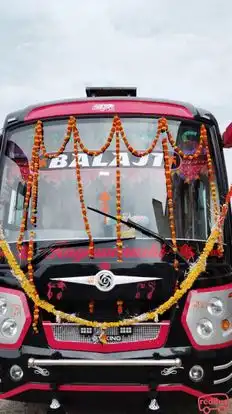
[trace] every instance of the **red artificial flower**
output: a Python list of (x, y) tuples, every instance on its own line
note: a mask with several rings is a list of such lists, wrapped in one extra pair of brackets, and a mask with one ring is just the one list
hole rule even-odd
[(195, 253), (192, 248), (192, 247), (186, 244), (182, 245), (179, 249), (180, 254), (188, 260), (193, 259), (194, 259), (195, 255)]

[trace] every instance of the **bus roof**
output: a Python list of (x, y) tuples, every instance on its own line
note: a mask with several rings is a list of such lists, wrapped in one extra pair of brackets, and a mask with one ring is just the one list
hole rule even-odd
[(31, 122), (40, 119), (46, 119), (58, 117), (66, 117), (72, 115), (77, 116), (92, 115), (90, 116), (109, 114), (134, 115), (136, 116), (147, 115), (153, 115), (175, 117), (189, 119), (194, 119), (205, 118), (214, 122), (216, 121), (212, 114), (208, 111), (197, 107), (191, 104), (185, 102), (161, 99), (137, 98), (135, 88), (86, 88), (87, 97), (75, 99), (70, 99), (40, 103), (26, 107), (20, 110), (8, 114), (5, 121), (5, 127), (14, 123)]

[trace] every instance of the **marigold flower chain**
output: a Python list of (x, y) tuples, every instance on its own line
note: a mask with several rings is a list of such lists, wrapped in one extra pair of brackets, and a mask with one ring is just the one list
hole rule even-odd
[(89, 257), (92, 258), (94, 257), (94, 245), (92, 236), (88, 219), (87, 214), (87, 212), (84, 200), (83, 186), (81, 178), (80, 166), (78, 156), (78, 134), (77, 129), (74, 129), (74, 153), (76, 164), (76, 175), (78, 187), (79, 196), (81, 207), (82, 215), (85, 227), (85, 229), (89, 239)]
[[(97, 156), (104, 152), (110, 145), (113, 139), (115, 133), (119, 133), (128, 149), (134, 155), (138, 157), (142, 157), (150, 153), (155, 147), (161, 133), (166, 133), (170, 143), (179, 154), (184, 158), (192, 159), (198, 157), (202, 150), (205, 139), (203, 126), (202, 126), (199, 146), (194, 155), (186, 155), (176, 146), (171, 134), (168, 129), (168, 124), (166, 119), (162, 118), (158, 120), (158, 126), (156, 135), (150, 147), (144, 151), (137, 151), (129, 144), (120, 119), (116, 114), (113, 120), (111, 129), (106, 143), (98, 150), (88, 150), (82, 141), (77, 127), (75, 117), (70, 117), (68, 122), (67, 131), (63, 143), (60, 148), (56, 153), (50, 154), (46, 151), (43, 135), (42, 121), (38, 121), (36, 127), (33, 149), (32, 150), (31, 173), (28, 180), (24, 208), (24, 212), (18, 242), (18, 248), (21, 248), (23, 238), (26, 226), (30, 197), (32, 196), (32, 212), (31, 223), (36, 224), (37, 201), (38, 193), (39, 156), (40, 151), (42, 151), (43, 156), (47, 158), (53, 158), (58, 156), (63, 153), (71, 137), (73, 131), (75, 138), (75, 148), (74, 152), (78, 151), (78, 144), (82, 151), (91, 156)], [(77, 159), (76, 162), (76, 173), (77, 183), (83, 218), (86, 231), (90, 241), (90, 257), (92, 257), (93, 249), (93, 241), (88, 221), (87, 214), (84, 202), (83, 187), (81, 181), (80, 167)], [(120, 170), (116, 174), (117, 189), (116, 200), (117, 205), (119, 205), (121, 196), (120, 191)], [(120, 238), (117, 242), (119, 256), (121, 255), (120, 251), (121, 247)], [(116, 154), (117, 154), (120, 142), (116, 137)], [(118, 237), (120, 233), (119, 220), (116, 225)], [(213, 185), (211, 185), (212, 191), (212, 195), (214, 194)]]
[[(175, 219), (174, 215), (173, 194), (173, 190), (172, 177), (169, 159), (168, 148), (168, 143), (167, 138), (163, 138), (162, 142), (164, 157), (165, 174), (166, 180), (166, 188), (168, 205), (169, 223), (170, 223), (171, 237), (173, 246), (173, 250), (176, 254), (177, 250), (177, 242), (176, 238)], [(178, 262), (175, 257), (174, 263), (174, 267), (177, 271), (178, 267)]]
[(181, 284), (179, 288), (175, 291), (174, 295), (156, 309), (154, 311), (148, 312), (130, 319), (126, 319), (115, 322), (105, 322), (101, 323), (96, 321), (92, 321), (77, 317), (55, 309), (53, 305), (45, 301), (40, 299), (34, 285), (32, 285), (23, 272), (17, 262), (8, 244), (4, 238), (2, 228), (0, 228), (0, 246), (12, 271), (12, 275), (17, 278), (28, 297), (33, 301), (35, 305), (54, 315), (62, 320), (87, 326), (97, 327), (102, 329), (130, 325), (143, 321), (154, 320), (159, 315), (163, 314), (179, 301), (187, 291), (191, 288), (198, 277), (206, 268), (206, 261), (216, 242), (222, 229), (228, 209), (228, 204), (232, 196), (232, 185), (226, 197), (226, 201), (222, 208), (215, 227), (213, 228), (204, 248), (203, 251), (197, 261), (191, 267), (185, 279)]
[[(166, 133), (167, 138), (164, 138), (162, 142), (163, 146), (165, 174), (167, 191), (169, 219), (173, 246), (177, 252), (177, 248), (174, 211), (170, 159), (168, 149), (168, 141), (177, 153), (184, 159), (197, 159), (205, 147), (206, 152), (208, 169), (209, 173), (210, 189), (214, 207), (215, 219), (218, 217), (218, 211), (216, 192), (216, 186), (214, 180), (214, 174), (211, 157), (209, 149), (206, 128), (202, 124), (200, 135), (200, 141), (196, 151), (193, 155), (186, 154), (176, 146), (175, 142), (168, 128), (168, 124), (166, 119), (162, 118), (158, 120), (157, 132), (149, 148), (143, 151), (139, 151), (133, 148), (128, 141), (121, 120), (116, 114), (113, 119), (112, 126), (108, 137), (104, 145), (99, 150), (91, 150), (87, 148), (81, 140), (75, 116), (70, 117), (68, 121), (67, 130), (61, 147), (54, 153), (48, 153), (45, 146), (44, 140), (43, 125), (41, 121), (37, 121), (35, 131), (29, 175), (27, 182), (23, 213), (17, 245), (19, 252), (21, 249), (28, 218), (28, 210), (31, 198), (32, 210), (30, 220), (33, 226), (36, 226), (37, 203), (38, 197), (38, 186), (40, 162), (40, 154), (49, 159), (57, 157), (63, 153), (73, 134), (74, 148), (74, 153), (76, 164), (76, 174), (77, 186), (84, 226), (89, 239), (89, 254), (90, 258), (94, 258), (94, 244), (88, 219), (84, 198), (84, 191), (81, 176), (81, 170), (78, 158), (79, 149), (90, 156), (97, 156), (105, 152), (111, 144), (115, 135), (116, 137), (116, 209), (117, 221), (116, 225), (118, 261), (122, 261), (123, 245), (121, 239), (121, 186), (120, 163), (120, 136), (129, 151), (135, 156), (140, 158), (152, 152), (158, 142), (160, 135)], [(33, 271), (31, 262), (33, 253), (34, 245), (33, 237), (31, 232), (29, 243), (28, 270), (28, 276), (32, 291), (35, 291), (33, 279)], [(38, 319), (38, 308), (35, 306), (34, 317), (34, 327)], [(178, 263), (175, 259), (173, 267), (178, 268)], [(222, 232), (219, 237), (222, 241)]]
[[(163, 129), (166, 131), (168, 139), (171, 145), (175, 151), (176, 152), (185, 160), (190, 160), (197, 159), (200, 155), (202, 152), (204, 145), (205, 141), (205, 137), (204, 133), (206, 130), (204, 126), (205, 125), (202, 125), (200, 131), (200, 135), (199, 144), (194, 154), (185, 154), (176, 144), (174, 139), (173, 138), (171, 133), (168, 128), (167, 120), (165, 119), (163, 119)], [(206, 134), (207, 136), (207, 131)]]
[(123, 244), (121, 240), (121, 224), (120, 220), (121, 216), (121, 185), (120, 168), (119, 170), (120, 164), (120, 138), (118, 130), (117, 129), (116, 136), (116, 209), (117, 221), (116, 228), (117, 240), (116, 244), (118, 253), (118, 261), (121, 262), (122, 260), (122, 254)]

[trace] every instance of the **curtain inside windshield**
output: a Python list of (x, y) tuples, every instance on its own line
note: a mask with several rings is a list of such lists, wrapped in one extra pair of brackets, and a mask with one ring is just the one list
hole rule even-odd
[[(36, 236), (37, 240), (87, 238), (82, 217), (77, 189), (75, 170), (75, 161), (73, 153), (73, 140), (71, 139), (62, 155), (52, 160), (40, 159), (40, 172)], [(124, 218), (129, 218), (169, 238), (170, 234), (167, 207), (167, 199), (162, 140), (160, 139), (152, 153), (141, 158), (132, 155), (121, 141), (120, 163), (121, 171), (121, 206)], [(170, 146), (169, 151), (173, 180), (174, 206), (177, 238), (198, 239), (206, 239), (211, 226), (211, 204), (206, 160), (204, 153), (196, 164), (188, 165)], [(0, 197), (1, 203), (1, 217), (8, 241), (15, 241), (18, 237), (24, 202), (34, 134), (34, 125), (28, 125), (9, 131)], [(113, 142), (107, 151), (95, 158), (79, 152), (79, 160), (86, 204), (114, 215), (116, 214), (116, 191), (115, 171), (116, 163), (115, 142)], [(123, 118), (122, 121), (129, 143), (139, 151), (148, 148), (155, 136), (157, 128), (157, 118)], [(88, 149), (98, 149), (106, 142), (112, 123), (112, 118), (78, 119), (78, 128), (82, 139)], [(186, 153), (190, 154), (195, 152), (199, 142), (200, 128), (199, 123), (168, 120), (169, 127), (178, 146)], [(44, 140), (48, 152), (55, 152), (62, 144), (67, 126), (67, 120), (44, 122)], [(98, 238), (116, 236), (114, 221), (90, 211), (88, 216), (93, 237)], [(140, 238), (144, 236), (124, 226), (122, 230), (122, 236), (134, 235)], [(30, 231), (30, 223), (26, 229)], [(26, 239), (30, 235), (26, 231)]]

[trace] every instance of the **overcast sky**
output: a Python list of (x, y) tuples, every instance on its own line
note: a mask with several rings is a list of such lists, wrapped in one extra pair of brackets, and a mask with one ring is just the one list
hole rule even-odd
[[(1, 53), (0, 76), (0, 119), (1, 125), (7, 113), (28, 104), (49, 100), (83, 96), (85, 86), (92, 85), (137, 86), (139, 95), (143, 96), (184, 100), (211, 110), (217, 118), (222, 130), (232, 119), (232, 2), (228, 0), (195, 0), (191, 2), (184, 0), (21, 0), (0, 0), (0, 47)], [(230, 180), (232, 183), (232, 148), (227, 158), (231, 160)]]

